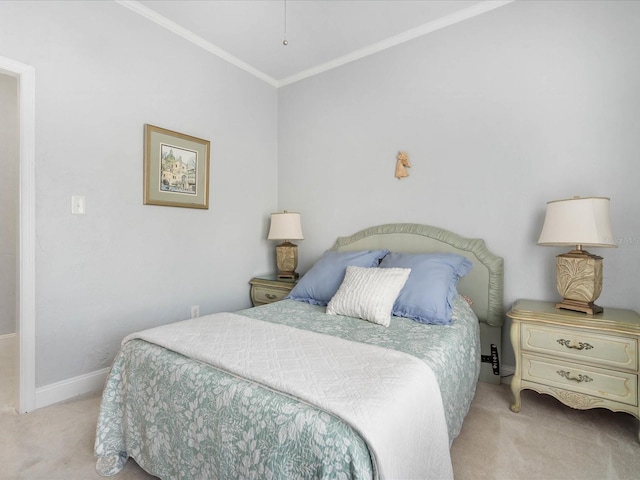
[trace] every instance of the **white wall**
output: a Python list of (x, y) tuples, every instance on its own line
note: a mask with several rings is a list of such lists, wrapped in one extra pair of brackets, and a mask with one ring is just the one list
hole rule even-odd
[[(465, 236), (484, 238), (491, 249), (506, 259), (505, 309), (518, 297), (555, 299), (554, 255), (564, 250), (535, 246), (547, 201), (577, 195), (610, 195), (618, 250), (594, 250), (605, 257), (605, 286), (599, 304), (640, 309), (640, 298), (634, 274), (640, 259), (640, 197), (636, 185), (640, 176), (639, 61), (635, 45), (640, 43), (640, 4), (633, 2), (518, 2), (278, 91), (113, 2), (0, 2), (0, 55), (36, 67), (37, 276), (37, 386), (43, 386), (108, 366), (123, 336), (132, 331), (189, 316), (189, 306), (199, 304), (203, 313), (248, 307), (248, 278), (273, 269), (273, 245), (265, 240), (269, 212), (284, 208), (302, 212), (306, 240), (299, 242), (302, 272), (338, 237), (372, 225), (390, 222), (417, 222), (442, 226)], [(212, 140), (211, 208), (207, 211), (142, 205), (142, 136), (145, 122)], [(393, 177), (396, 151), (408, 150), (412, 164), (409, 178), (399, 181)], [(87, 215), (70, 215), (72, 194), (87, 196)]]
[[(272, 270), (272, 244), (265, 239), (269, 215), (277, 206), (277, 93), (274, 88), (113, 2), (0, 2), (0, 55), (34, 67), (36, 80), (36, 311), (36, 385), (42, 386), (108, 367), (126, 333), (190, 316), (190, 305), (200, 305), (201, 314), (250, 306), (248, 282), (252, 275)], [(147, 123), (211, 140), (210, 209), (204, 210), (142, 205), (143, 125)], [(86, 195), (86, 215), (70, 215), (70, 195)]]
[[(505, 259), (505, 312), (516, 298), (555, 299), (555, 256), (565, 250), (536, 246), (547, 201), (574, 196), (610, 196), (614, 231), (619, 240), (618, 249), (593, 249), (604, 258), (604, 289), (598, 304), (640, 310), (640, 298), (636, 274), (640, 260), (640, 119), (638, 107), (640, 103), (640, 2), (527, 1), (514, 3), (351, 64), (283, 88), (279, 92), (279, 207), (302, 212), (305, 237), (298, 248), (302, 273), (339, 237), (369, 226), (394, 222), (415, 222), (441, 226), (464, 236), (483, 238), (491, 250)], [(409, 177), (400, 181), (393, 177), (397, 151), (407, 150), (412, 164)], [(504, 335), (505, 364), (514, 365), (508, 335)]]
[(0, 148), (2, 163), (2, 170), (0, 188), (0, 336), (16, 332), (16, 300), (17, 222), (19, 167), (18, 168), (19, 156), (17, 96), (17, 79), (12, 76), (0, 74)]

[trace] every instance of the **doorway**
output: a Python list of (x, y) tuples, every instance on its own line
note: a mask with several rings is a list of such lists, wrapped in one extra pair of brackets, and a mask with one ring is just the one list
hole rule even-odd
[(18, 362), (16, 345), (17, 337), (17, 299), (18, 217), (19, 163), (18, 79), (13, 76), (0, 74), (0, 144), (3, 157), (2, 176), (2, 186), (0, 190), (0, 412), (13, 412), (17, 407), (17, 372)]
[(35, 387), (35, 72), (34, 67), (0, 56), (0, 74), (11, 76), (17, 80), (18, 139), (19, 165), (17, 228), (17, 272), (16, 287), (17, 295), (15, 349), (14, 358), (17, 358), (17, 410), (21, 413), (25, 413), (36, 408)]

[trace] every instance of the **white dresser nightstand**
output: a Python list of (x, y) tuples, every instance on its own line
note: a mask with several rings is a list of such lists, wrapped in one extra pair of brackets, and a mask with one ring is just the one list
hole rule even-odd
[(255, 277), (250, 280), (251, 288), (250, 293), (253, 306), (258, 306), (282, 300), (286, 297), (296, 284), (296, 280), (278, 279), (276, 275), (264, 275), (266, 276)]
[(528, 389), (551, 395), (572, 408), (585, 409), (600, 407), (628, 413), (640, 420), (638, 380), (639, 374), (640, 315), (635, 311), (609, 308), (605, 308), (603, 313), (592, 315), (554, 308), (554, 303), (529, 300), (518, 300), (507, 314), (512, 319), (511, 340), (515, 354), (516, 370), (510, 386), (515, 400), (510, 410), (517, 413), (521, 407), (521, 390)]

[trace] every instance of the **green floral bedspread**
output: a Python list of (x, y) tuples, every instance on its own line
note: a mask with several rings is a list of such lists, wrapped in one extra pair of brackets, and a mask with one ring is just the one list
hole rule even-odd
[[(126, 342), (116, 357), (105, 387), (98, 422), (95, 445), (98, 473), (104, 476), (118, 474), (129, 456), (150, 473), (164, 479), (235, 479), (239, 478), (274, 479), (372, 479), (373, 469), (368, 450), (360, 436), (341, 420), (304, 403), (141, 340)], [(440, 385), (451, 443), (457, 436), (474, 394), (480, 366), (480, 349), (477, 319), (464, 300), (459, 296), (455, 301), (452, 326), (428, 326), (394, 316), (388, 329), (355, 318), (325, 315), (325, 308), (288, 300), (238, 312), (242, 315), (334, 335), (350, 340), (383, 346), (408, 353), (422, 359), (431, 366)]]
[(477, 318), (463, 297), (458, 296), (454, 298), (452, 326), (421, 324), (406, 318), (392, 317), (390, 326), (386, 328), (360, 319), (349, 317), (325, 315), (325, 308), (291, 300), (286, 300), (238, 312), (242, 315), (336, 336), (349, 340), (385, 347), (410, 354), (425, 361), (433, 370), (440, 386), (449, 434), (450, 444), (457, 437), (474, 395), (480, 370), (480, 349), (479, 326)]

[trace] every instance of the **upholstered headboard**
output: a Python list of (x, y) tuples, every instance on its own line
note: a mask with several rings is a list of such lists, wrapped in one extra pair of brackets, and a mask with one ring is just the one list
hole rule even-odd
[(481, 322), (494, 326), (502, 326), (504, 321), (503, 300), (503, 259), (491, 253), (487, 248), (483, 240), (463, 238), (454, 233), (436, 227), (417, 224), (388, 224), (368, 228), (348, 237), (339, 237), (331, 250), (347, 251), (366, 250), (385, 248), (393, 252), (415, 253), (432, 252), (448, 252), (461, 254), (474, 263), (473, 270), (458, 283), (458, 291), (474, 300), (472, 307)]
[[(504, 320), (503, 289), (504, 274), (503, 269), (503, 259), (488, 250), (483, 240), (465, 238), (446, 230), (432, 226), (417, 224), (400, 223), (383, 225), (368, 228), (347, 237), (339, 237), (331, 250), (346, 251), (368, 250), (385, 248), (393, 252), (414, 253), (437, 252), (448, 252), (463, 255), (474, 264), (473, 270), (459, 281), (458, 292), (474, 300), (472, 307), (481, 323), (482, 354), (486, 357), (493, 356), (494, 348), (501, 353), (501, 330)], [(494, 369), (483, 363), (481, 380), (493, 383), (500, 383), (500, 378)]]

